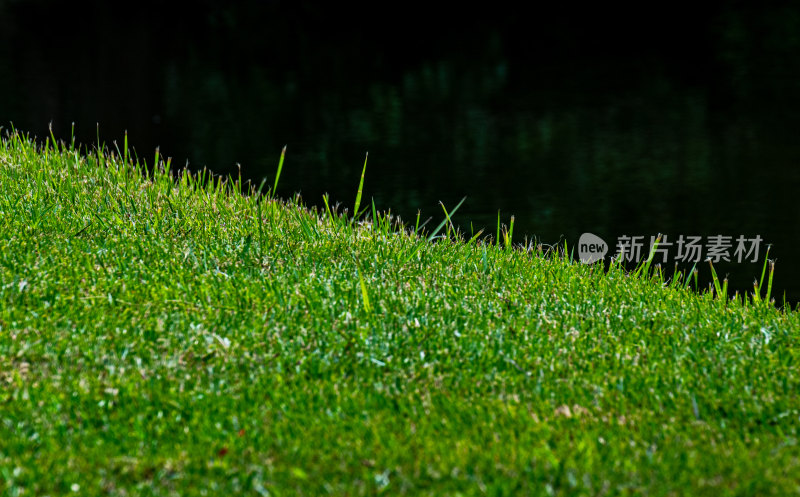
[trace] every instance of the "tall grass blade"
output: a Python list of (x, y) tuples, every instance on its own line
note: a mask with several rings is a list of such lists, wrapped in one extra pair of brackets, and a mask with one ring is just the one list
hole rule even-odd
[(367, 313), (371, 313), (372, 309), (369, 298), (368, 292), (362, 275), (360, 271), (358, 271), (359, 281), (362, 294), (364, 308)]
[(365, 158), (358, 189), (354, 209), (353, 216), (352, 220), (355, 221), (359, 214), (359, 210), (363, 191), (363, 186), (365, 178), (365, 174), (367, 163), (368, 155), (367, 151)]
[(372, 309), (366, 284), (363, 277), (360, 263), (358, 259), (354, 253), (351, 253), (354, 260), (356, 266), (356, 270), (359, 280), (359, 284), (362, 296), (363, 305), (364, 309), (367, 313), (371, 313)]
[(722, 295), (719, 279), (717, 276), (715, 269), (714, 269), (712, 261), (709, 258), (708, 261), (710, 266), (712, 277), (713, 286), (715, 290), (718, 297)]
[(564, 256), (566, 259), (568, 255), (568, 260), (571, 265), (573, 262), (574, 249), (573, 248), (573, 252), (570, 252), (568, 248), (568, 243), (566, 239), (564, 241)]
[(757, 291), (760, 300), (761, 291), (765, 276), (766, 272), (767, 265), (769, 260), (769, 251), (771, 247), (768, 245), (766, 253), (764, 263), (762, 267), (762, 271), (760, 279), (758, 284)]
[(457, 211), (467, 198), (465, 195), (453, 210), (451, 214), (447, 215), (445, 219), (440, 223), (428, 238), (427, 240), (431, 241), (436, 238), (440, 230), (449, 222), (451, 222), (451, 218)]
[(300, 227), (306, 239), (310, 240), (314, 239), (314, 235), (315, 229), (311, 226), (310, 222), (302, 212), (298, 214), (297, 220), (299, 221)]
[[(257, 212), (257, 223), (259, 231), (259, 264), (263, 264), (264, 236), (264, 232), (262, 212), (262, 202), (256, 200)], [(263, 187), (263, 181), (262, 184)]]
[(474, 243), (479, 236), (483, 234), (484, 230), (482, 229), (481, 229), (471, 237), (467, 243), (467, 245)]
[(695, 280), (695, 288), (697, 288), (697, 273), (696, 268), (697, 262), (695, 262), (692, 267), (690, 271), (687, 273), (686, 278), (684, 282), (683, 288), (686, 289), (690, 283), (691, 281), (692, 276), (694, 276)]
[(450, 222), (450, 217), (444, 204), (444, 203), (440, 202), (440, 204), (442, 208), (445, 215), (446, 221), (447, 219), (446, 238), (450, 238), (451, 233), (451, 229), (453, 226), (451, 220)]
[(660, 242), (662, 234), (661, 236), (660, 232), (655, 241), (651, 247), (647, 259), (643, 263), (638, 266), (634, 272), (634, 276), (639, 277), (644, 274), (646, 278), (649, 274), (649, 269), (651, 265), (656, 250)]
[(58, 152), (56, 139), (55, 139), (53, 131), (53, 127), (52, 120), (49, 124), (49, 133), (52, 141), (54, 152)]
[[(442, 221), (426, 240), (428, 242), (434, 240), (439, 232), (446, 223), (450, 221), (451, 218), (465, 201), (467, 197), (465, 195), (453, 210), (451, 214), (447, 215), (445, 220)], [(403, 260), (403, 264), (405, 264), (415, 256), (425, 244), (419, 243)], [(417, 227), (415, 231), (416, 232), (424, 226), (430, 219), (421, 226), (419, 226), (419, 212), (418, 210), (417, 221)]]
[(767, 291), (765, 299), (765, 302), (769, 304), (770, 302), (771, 295), (773, 283), (774, 268), (775, 264), (774, 261), (769, 261), (769, 276), (768, 280)]
[(515, 221), (515, 216), (512, 215), (510, 221), (510, 227), (504, 235), (505, 241), (505, 249), (508, 250), (511, 246), (513, 237), (513, 233)]
[(276, 175), (273, 188), (270, 196), (274, 196), (278, 186), (281, 173), (284, 162), (287, 145), (285, 145), (282, 150)]
[(330, 219), (332, 223), (333, 222), (335, 221), (335, 218), (333, 213), (329, 205), (329, 197), (327, 193), (323, 195), (323, 201)]

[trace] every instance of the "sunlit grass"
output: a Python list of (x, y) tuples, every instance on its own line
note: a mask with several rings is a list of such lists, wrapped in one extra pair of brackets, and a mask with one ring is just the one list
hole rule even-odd
[(770, 300), (772, 265), (766, 265), (752, 295), (728, 298), (726, 284), (714, 278), (713, 292), (691, 290), (692, 272), (665, 281), (659, 267), (643, 266), (632, 276), (613, 263), (610, 270), (569, 261), (569, 247), (544, 248), (533, 241), (514, 245), (513, 226), (498, 222), (493, 240), (460, 234), (451, 220), (462, 203), (442, 207), (444, 220), (428, 233), (419, 222), (407, 225), (362, 199), (365, 161), (352, 214), (326, 199), (322, 213), (276, 197), (279, 175), (267, 192), (216, 175), (175, 170), (156, 153), (154, 165), (138, 165), (128, 152), (99, 147), (84, 153), (51, 137), (40, 147), (18, 132), (4, 136), (0, 151), (0, 483), (7, 495), (217, 495), (222, 493), (256, 495), (450, 495), (796, 495), (800, 490), (800, 398), (800, 323), (797, 312), (780, 312)]

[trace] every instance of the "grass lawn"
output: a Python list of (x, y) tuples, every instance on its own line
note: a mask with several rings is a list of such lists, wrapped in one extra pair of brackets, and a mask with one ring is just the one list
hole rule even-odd
[(800, 316), (765, 303), (766, 283), (759, 298), (728, 300), (646, 276), (572, 262), (555, 251), (528, 250), (510, 243), (458, 237), (447, 223), (425, 235), (369, 208), (357, 223), (341, 209), (314, 211), (267, 194), (242, 196), (233, 183), (180, 173), (145, 172), (124, 152), (79, 151), (70, 146), (37, 145), (19, 133), (5, 135), (0, 146), (0, 494), (5, 495), (564, 495), (800, 495)]

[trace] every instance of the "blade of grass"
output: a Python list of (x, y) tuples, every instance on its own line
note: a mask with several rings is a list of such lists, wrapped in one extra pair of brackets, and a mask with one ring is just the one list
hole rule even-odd
[(769, 246), (768, 246), (766, 251), (764, 263), (762, 267), (762, 271), (760, 279), (758, 285), (757, 290), (759, 298), (760, 300), (760, 297), (761, 291), (765, 276), (767, 266), (769, 259), (769, 251), (771, 247)]
[[(684, 289), (688, 288), (688, 284), (689, 285), (691, 281), (691, 277), (694, 276), (696, 277), (696, 268), (697, 262), (695, 262), (692, 267), (690, 271), (686, 274), (686, 277), (683, 286)], [(695, 289), (696, 287), (696, 280), (695, 278)]]
[(363, 300), (364, 308), (367, 313), (371, 313), (372, 309), (370, 302), (369, 297), (365, 283), (362, 275), (360, 271), (358, 271), (360, 286)]
[(512, 242), (514, 225), (515, 221), (515, 216), (511, 215), (510, 224), (509, 229), (504, 232), (504, 241), (505, 249), (508, 250), (511, 246)]
[(655, 241), (651, 247), (647, 258), (645, 262), (638, 267), (634, 272), (634, 276), (639, 277), (642, 273), (646, 276), (649, 275), (649, 269), (651, 265), (656, 250), (659, 243), (662, 235), (659, 233)]
[(362, 275), (361, 265), (358, 259), (354, 253), (351, 253), (353, 258), (356, 266), (356, 270), (359, 280), (359, 284), (361, 291), (364, 310), (368, 313), (371, 313), (372, 309), (366, 284)]
[(722, 292), (721, 291), (720, 283), (713, 265), (712, 261), (709, 258), (708, 261), (711, 269), (712, 279), (713, 285), (716, 292), (717, 296), (720, 296)]
[(440, 204), (444, 212), (446, 220), (447, 220), (446, 227), (446, 234), (447, 238), (450, 238), (451, 230), (453, 226), (451, 220), (450, 222), (450, 217), (444, 204), (444, 203), (440, 202)]
[(282, 150), (276, 175), (273, 188), (270, 194), (271, 197), (275, 195), (279, 181), (283, 166), (284, 162), (287, 145), (285, 145)]
[(727, 299), (728, 291), (728, 286), (729, 284), (727, 276), (723, 281), (722, 290), (722, 297), (725, 301), (727, 305), (727, 303), (728, 297)]
[[(465, 195), (453, 210), (437, 227), (425, 241), (429, 242), (435, 239), (438, 233), (442, 228), (451, 218), (457, 211), (467, 198)], [(420, 243), (404, 258), (402, 263), (405, 264), (414, 257), (419, 250), (426, 244)], [(417, 225), (419, 222), (419, 214), (418, 212)], [(418, 226), (417, 230), (422, 228), (422, 226)], [(427, 221), (422, 225), (427, 224)]]
[(453, 210), (451, 214), (447, 215), (445, 219), (440, 223), (428, 238), (427, 241), (431, 241), (436, 238), (437, 234), (441, 230), (443, 226), (449, 222), (451, 218), (465, 201), (467, 197), (465, 195)]
[(356, 220), (358, 216), (363, 191), (363, 187), (368, 157), (368, 153), (367, 151), (365, 158), (358, 189), (354, 207), (352, 222)]
[(474, 234), (467, 243), (467, 245), (474, 243), (477, 238), (481, 235), (483, 234), (484, 230), (482, 229), (480, 230)]
[(329, 205), (329, 197), (327, 193), (323, 195), (323, 201), (330, 220), (335, 223), (335, 218), (333, 213)]
[(49, 131), (53, 146), (54, 152), (58, 151), (57, 147), (57, 143), (53, 132), (53, 127), (52, 120), (49, 124)]
[(263, 262), (264, 234), (263, 221), (262, 215), (261, 204), (260, 200), (256, 202), (257, 210), (257, 223), (259, 231), (259, 265)]
[(769, 263), (769, 275), (766, 296), (765, 301), (768, 305), (770, 302), (771, 295), (773, 283), (774, 268), (775, 264), (772, 260)]

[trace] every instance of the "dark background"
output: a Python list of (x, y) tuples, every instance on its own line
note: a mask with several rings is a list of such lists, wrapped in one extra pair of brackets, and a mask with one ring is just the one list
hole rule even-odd
[[(451, 208), (463, 195), (469, 197), (455, 219), (466, 229), (495, 231), (498, 209), (504, 222), (516, 215), (515, 238), (534, 237), (545, 243), (567, 242), (573, 247), (583, 231), (597, 233), (613, 247), (620, 235), (699, 235), (760, 236), (765, 240), (757, 263), (718, 263), (717, 272), (729, 275), (734, 288), (748, 291), (761, 271), (766, 244), (772, 244), (777, 301), (800, 302), (800, 275), (797, 192), (800, 185), (800, 10), (793, 2), (756, 6), (741, 2), (588, 7), (578, 4), (526, 8), (498, 2), (444, 9), (429, 1), (350, 6), (326, 2), (200, 1), (181, 11), (166, 2), (83, 2), (0, 0), (0, 125), (24, 130), (43, 138), (51, 121), (57, 137), (68, 139), (73, 121), (79, 142), (96, 144), (97, 122), (102, 142), (121, 141), (125, 130), (138, 156), (151, 162), (156, 145), (177, 164), (233, 175), (240, 163), (243, 176), (258, 182), (265, 176), (272, 180), (282, 145), (289, 144), (279, 195), (286, 197), (300, 191), (308, 204), (320, 204), (323, 192), (351, 207), (365, 152), (370, 151), (364, 195), (411, 222), (418, 212), (441, 219), (440, 200)], [(701, 276), (708, 276), (708, 264), (700, 264)], [(673, 246), (667, 265), (676, 260)]]

